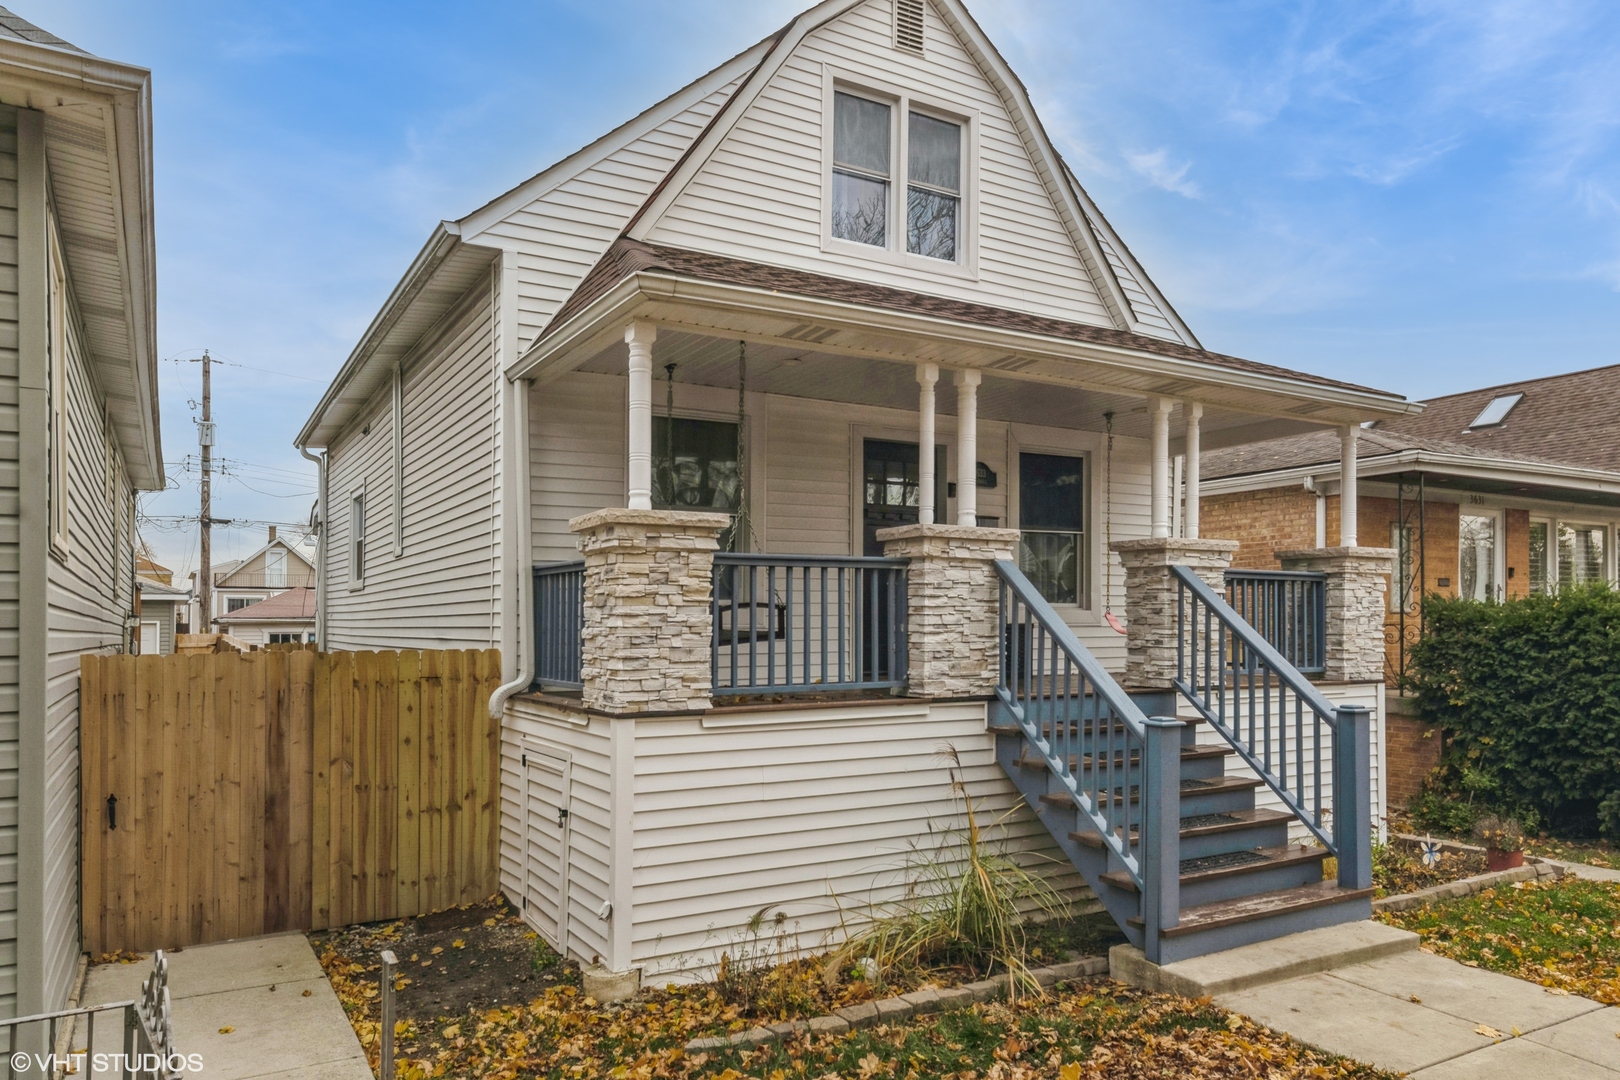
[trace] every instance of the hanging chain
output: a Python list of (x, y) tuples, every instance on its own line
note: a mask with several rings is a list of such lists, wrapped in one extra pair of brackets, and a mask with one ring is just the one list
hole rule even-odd
[(1113, 411), (1104, 411), (1106, 430), (1105, 471), (1105, 549), (1104, 553), (1105, 575), (1104, 608), (1106, 613), (1111, 612), (1111, 603), (1112, 539), (1111, 535), (1112, 513), (1112, 455), (1114, 447)]

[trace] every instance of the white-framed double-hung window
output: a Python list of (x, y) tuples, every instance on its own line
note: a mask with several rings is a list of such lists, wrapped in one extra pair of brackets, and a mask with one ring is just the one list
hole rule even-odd
[(853, 253), (864, 252), (902, 261), (917, 256), (919, 265), (963, 266), (968, 262), (968, 181), (970, 174), (970, 121), (912, 100), (903, 94), (891, 97), (839, 87), (831, 93), (831, 140), (828, 215), (829, 236), (835, 248), (841, 243), (860, 247), (838, 249)]

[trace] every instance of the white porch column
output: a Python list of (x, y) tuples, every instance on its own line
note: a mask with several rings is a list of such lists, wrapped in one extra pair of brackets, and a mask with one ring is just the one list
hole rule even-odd
[(977, 388), (983, 379), (981, 373), (975, 370), (957, 370), (954, 375), (954, 381), (958, 389), (958, 441), (957, 492), (958, 502), (957, 525), (965, 527), (977, 527), (976, 471), (977, 452), (976, 441)]
[(1151, 403), (1152, 423), (1151, 458), (1151, 537), (1156, 538), (1169, 538), (1171, 525), (1170, 502), (1171, 470), (1169, 448), (1169, 430), (1170, 414), (1175, 402), (1168, 398), (1154, 398)]
[(1357, 449), (1358, 425), (1351, 424), (1341, 427), (1341, 522), (1339, 543), (1341, 547), (1357, 547), (1357, 502), (1358, 480)]
[(629, 347), (628, 385), (628, 508), (632, 510), (650, 510), (652, 489), (652, 347), (657, 334), (654, 324), (638, 321), (630, 324), (625, 330), (625, 339)]
[(1185, 482), (1184, 537), (1190, 539), (1199, 539), (1200, 475), (1200, 426), (1202, 407), (1201, 403), (1191, 402), (1184, 406), (1186, 417)]
[(919, 524), (934, 525), (936, 518), (935, 495), (936, 480), (935, 471), (935, 390), (939, 372), (938, 365), (931, 363), (917, 365), (916, 374), (919, 390)]

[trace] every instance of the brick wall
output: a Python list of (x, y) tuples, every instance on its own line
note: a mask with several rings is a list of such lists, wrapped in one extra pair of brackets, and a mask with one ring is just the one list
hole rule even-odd
[(1397, 698), (1391, 693), (1386, 699), (1385, 732), (1385, 767), (1387, 804), (1392, 807), (1404, 807), (1421, 789), (1424, 780), (1439, 763), (1443, 745), (1440, 731), (1416, 718), (1398, 711)]
[(1505, 583), (1505, 593), (1508, 598), (1523, 598), (1530, 594), (1529, 511), (1520, 509), (1508, 509), (1505, 515), (1505, 553), (1508, 577)]
[[(1231, 562), (1234, 567), (1248, 569), (1278, 569), (1275, 551), (1314, 547), (1316, 536), (1316, 496), (1297, 486), (1256, 491), (1203, 496), (1200, 501), (1200, 535), (1207, 539), (1238, 540), (1241, 546)], [(1337, 496), (1328, 498), (1328, 544), (1337, 543), (1338, 501)]]

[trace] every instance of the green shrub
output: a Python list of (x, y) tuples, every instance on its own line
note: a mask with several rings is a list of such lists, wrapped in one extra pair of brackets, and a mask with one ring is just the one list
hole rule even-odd
[[(1516, 816), (1531, 830), (1543, 822), (1562, 832), (1586, 835), (1600, 828), (1611, 838), (1620, 838), (1620, 592), (1598, 584), (1498, 603), (1431, 597), (1423, 602), (1427, 629), (1413, 652), (1413, 688), (1422, 717), (1447, 729), (1451, 741), (1428, 803), (1419, 807), (1464, 827), (1487, 809)], [(1451, 800), (1449, 811), (1432, 800)]]

